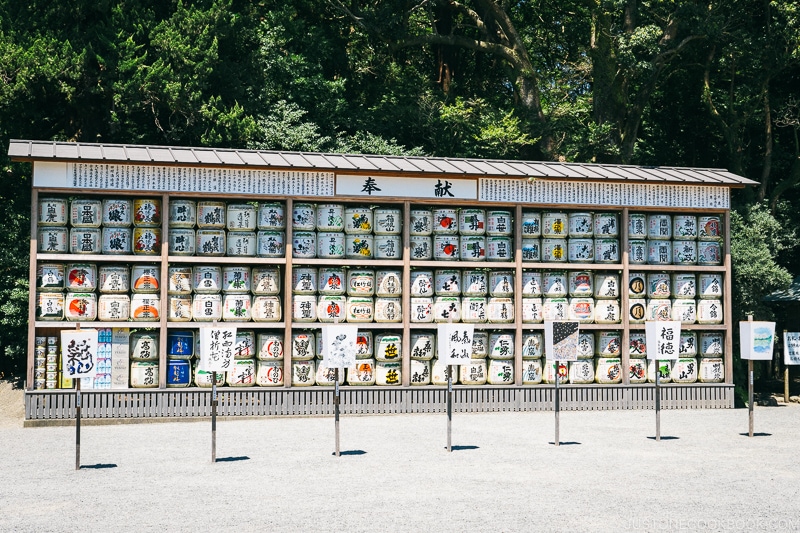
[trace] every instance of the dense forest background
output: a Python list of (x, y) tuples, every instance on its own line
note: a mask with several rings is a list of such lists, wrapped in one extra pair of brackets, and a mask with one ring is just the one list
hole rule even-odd
[(11, 163), (6, 155), (10, 138), (318, 151), (720, 167), (760, 182), (760, 186), (734, 192), (733, 240), (735, 321), (751, 313), (758, 319), (777, 319), (780, 327), (797, 330), (797, 308), (766, 306), (760, 298), (786, 285), (799, 273), (797, 204), (800, 179), (800, 6), (791, 0), (197, 0), (0, 0), (0, 161), (4, 186), (0, 188), (0, 269), (0, 371), (18, 375), (24, 364), (28, 295), (31, 165)]

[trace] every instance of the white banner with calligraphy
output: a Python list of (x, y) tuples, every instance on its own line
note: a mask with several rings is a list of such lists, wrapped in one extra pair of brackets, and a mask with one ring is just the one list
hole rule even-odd
[(800, 365), (800, 332), (788, 332), (784, 331), (783, 337), (784, 343), (784, 364), (789, 365)]
[(225, 372), (232, 369), (234, 359), (236, 339), (236, 328), (214, 327), (200, 327), (200, 356), (199, 369), (210, 372)]
[(73, 378), (94, 377), (97, 373), (96, 361), (98, 346), (98, 331), (94, 329), (83, 329), (79, 330), (61, 330), (62, 362), (61, 369), (65, 377)]
[(677, 360), (680, 356), (680, 343), (681, 321), (645, 321), (647, 358), (653, 360)]
[(336, 179), (336, 196), (386, 197), (400, 197), (423, 198), (446, 200), (450, 199), (457, 200), (468, 199), (477, 200), (477, 180), (433, 178), (415, 178), (347, 175), (337, 174)]
[(545, 330), (545, 352), (546, 360), (553, 361), (578, 361), (579, 322), (575, 321), (552, 321), (548, 320), (544, 322)]
[(330, 368), (353, 368), (356, 364), (358, 329), (358, 325), (327, 325), (322, 328), (322, 338), (323, 362), (325, 367)]
[(437, 352), (440, 363), (448, 365), (454, 365), (469, 364), (472, 357), (472, 341), (474, 334), (474, 324), (439, 323), (437, 331)]

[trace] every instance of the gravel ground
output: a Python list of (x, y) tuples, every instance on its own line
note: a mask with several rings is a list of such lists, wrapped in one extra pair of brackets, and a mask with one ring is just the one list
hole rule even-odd
[(0, 531), (366, 531), (800, 531), (800, 464), (796, 457), (800, 438), (800, 406), (756, 407), (754, 438), (747, 438), (747, 410), (662, 411), (662, 441), (656, 443), (654, 411), (561, 412), (561, 447), (554, 446), (554, 413), (454, 414), (452, 453), (446, 451), (446, 415), (349, 416), (341, 418), (341, 457), (335, 458), (333, 417), (218, 420), (217, 463), (211, 463), (211, 423), (207, 420), (171, 423), (82, 426), (81, 470), (75, 471), (75, 427), (21, 428), (21, 392), (0, 387), (0, 474)]

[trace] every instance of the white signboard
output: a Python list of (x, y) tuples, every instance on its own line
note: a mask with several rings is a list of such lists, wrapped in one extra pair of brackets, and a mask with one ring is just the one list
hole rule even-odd
[(326, 326), (322, 328), (322, 345), (324, 365), (328, 368), (350, 368), (355, 367), (356, 363), (358, 329), (358, 325), (337, 325)]
[(784, 364), (789, 365), (796, 365), (800, 364), (800, 332), (784, 332), (783, 337), (784, 343)]
[(469, 364), (472, 354), (472, 342), (474, 331), (474, 324), (439, 323), (437, 333), (437, 341), (438, 355), (440, 363), (450, 365), (454, 365)]
[(646, 340), (647, 358), (654, 360), (677, 360), (680, 356), (680, 345), (681, 321), (646, 321), (645, 325), (646, 331)]
[(477, 199), (477, 180), (434, 178), (412, 178), (373, 176), (336, 175), (336, 195), (372, 197), (403, 197), (426, 198), (443, 200), (454, 199)]
[(66, 377), (73, 378), (94, 377), (97, 372), (96, 360), (98, 343), (98, 331), (94, 329), (82, 329), (80, 330), (62, 330), (61, 335), (62, 357), (62, 374)]
[(553, 361), (578, 361), (579, 322), (575, 321), (545, 321), (545, 352), (546, 360)]
[(236, 328), (212, 327), (200, 327), (200, 356), (199, 369), (210, 372), (223, 372), (231, 370), (233, 365), (236, 341)]
[(750, 360), (772, 360), (773, 354), (775, 322), (752, 321), (742, 322), (740, 324), (740, 343), (741, 359)]

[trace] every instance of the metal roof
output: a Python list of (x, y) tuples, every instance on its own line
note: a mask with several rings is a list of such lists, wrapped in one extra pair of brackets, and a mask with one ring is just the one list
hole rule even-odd
[(761, 301), (768, 302), (779, 302), (783, 303), (790, 302), (800, 302), (800, 277), (796, 277), (790, 285), (790, 286), (785, 289), (775, 291), (763, 297)]
[(102, 162), (120, 164), (163, 164), (243, 167), (282, 170), (300, 170), (363, 174), (446, 175), (456, 177), (507, 177), (591, 181), (720, 185), (730, 187), (757, 185), (755, 181), (731, 173), (724, 169), (621, 165), (458, 158), (411, 157), (404, 156), (355, 154), (332, 154), (229, 149), (204, 147), (152, 146), (92, 143), (82, 143), (28, 140), (10, 140), (8, 155), (14, 161)]

